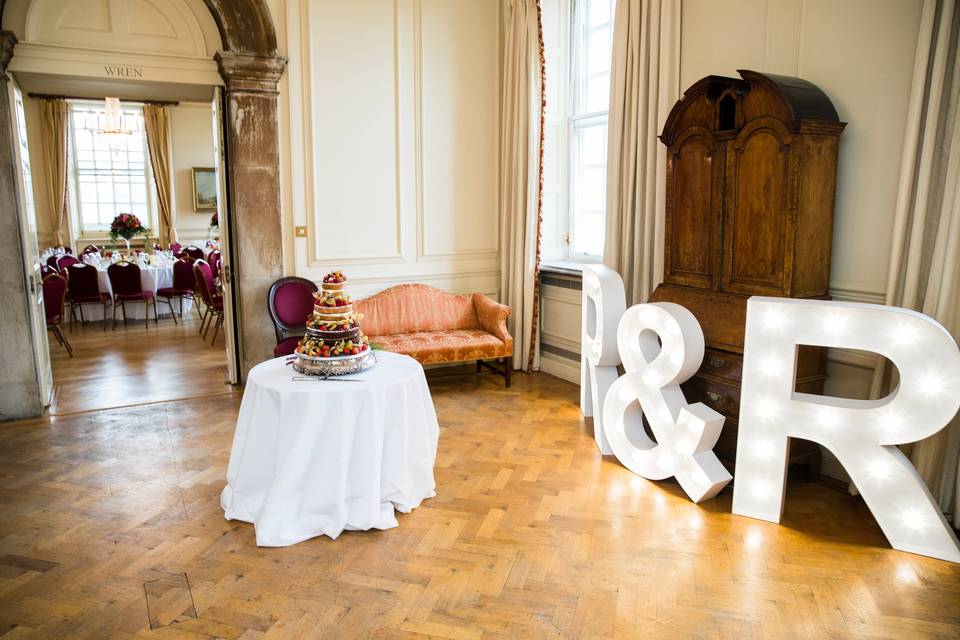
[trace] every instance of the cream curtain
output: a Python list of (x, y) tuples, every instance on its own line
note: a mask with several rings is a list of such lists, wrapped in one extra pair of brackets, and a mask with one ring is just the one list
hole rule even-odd
[(543, 88), (543, 61), (539, 6), (537, 0), (502, 0), (504, 32), (502, 41), (500, 171), (501, 282), (500, 287), (502, 302), (512, 307), (509, 327), (514, 339), (513, 364), (514, 369), (539, 369), (539, 343), (538, 316), (541, 207)]
[(145, 104), (143, 108), (144, 121), (151, 166), (156, 187), (159, 209), (159, 219), (160, 227), (158, 235), (160, 244), (165, 247), (178, 239), (174, 224), (171, 183), (169, 141), (170, 136), (169, 111), (166, 106)]
[(49, 220), (56, 245), (72, 245), (67, 214), (67, 150), (68, 106), (66, 100), (58, 99), (39, 99), (42, 148), (42, 159), (46, 182), (45, 186), (50, 210)]
[(662, 279), (664, 254), (664, 191), (666, 164), (665, 148), (657, 139), (672, 106), (679, 97), (680, 0), (618, 0), (614, 20), (613, 51), (608, 128), (607, 185), (604, 264), (618, 271), (623, 278), (628, 305), (645, 302)]
[[(914, 81), (908, 117), (895, 215), (894, 233), (886, 298), (887, 304), (918, 310), (938, 320), (957, 339), (960, 335), (960, 50), (960, 11), (955, 0), (925, 0), (915, 64)], [(957, 497), (960, 492), (960, 419), (955, 418), (944, 430), (905, 449), (944, 511), (957, 525)], [(883, 360), (874, 374), (873, 397), (881, 396), (892, 387)]]

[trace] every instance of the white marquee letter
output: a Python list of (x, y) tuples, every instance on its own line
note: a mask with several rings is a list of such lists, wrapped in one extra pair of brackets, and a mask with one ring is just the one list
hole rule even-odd
[[(687, 309), (671, 302), (634, 305), (623, 316), (617, 329), (617, 342), (626, 372), (609, 390), (603, 408), (603, 426), (609, 445), (621, 463), (638, 475), (654, 480), (675, 476), (683, 489), (694, 502), (714, 497), (732, 478), (712, 451), (723, 425), (724, 417), (700, 402), (689, 406), (679, 385), (693, 375), (701, 365), (704, 352), (704, 338), (699, 323)], [(657, 442), (647, 436), (642, 421), (644, 414)], [(634, 409), (637, 400), (642, 411)]]
[[(917, 441), (938, 432), (954, 417), (960, 404), (960, 353), (950, 334), (933, 319), (912, 311), (886, 306), (840, 302), (754, 297), (748, 301), (733, 513), (779, 523), (783, 508), (789, 437), (812, 440), (828, 448), (847, 470), (893, 548), (960, 563), (960, 545), (915, 468), (895, 445)], [(797, 344), (862, 350), (881, 354), (893, 362), (899, 373), (899, 385), (890, 395), (874, 402), (796, 393), (794, 389)]]
[(602, 454), (608, 455), (612, 453), (604, 435), (602, 413), (603, 402), (609, 388), (617, 379), (620, 360), (616, 339), (617, 325), (625, 311), (625, 293), (621, 277), (614, 269), (601, 265), (585, 265), (583, 269), (582, 288), (582, 316), (581, 412), (586, 417), (593, 417), (595, 441)]

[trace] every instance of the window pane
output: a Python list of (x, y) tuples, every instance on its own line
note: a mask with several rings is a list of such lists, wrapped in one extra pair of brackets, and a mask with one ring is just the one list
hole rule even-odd
[(585, 111), (589, 113), (607, 111), (609, 104), (609, 74), (604, 74), (588, 78), (586, 82)]
[(610, 16), (611, 5), (610, 0), (590, 0), (588, 12), (589, 14), (588, 20), (590, 26), (597, 26), (609, 22), (611, 15)]
[(611, 63), (612, 51), (610, 40), (610, 34), (608, 29), (604, 28), (591, 32), (588, 37), (587, 48), (587, 73), (592, 74), (608, 71)]
[(579, 173), (580, 183), (578, 191), (577, 205), (578, 209), (596, 209), (603, 210), (605, 202), (605, 172), (604, 168), (584, 168)]
[(604, 124), (585, 128), (581, 130), (581, 141), (580, 156), (582, 164), (605, 164), (606, 160), (606, 140), (607, 128)]
[(602, 255), (604, 242), (604, 215), (601, 213), (590, 213), (579, 217), (577, 221), (577, 227), (575, 235), (574, 249), (575, 253), (596, 256)]

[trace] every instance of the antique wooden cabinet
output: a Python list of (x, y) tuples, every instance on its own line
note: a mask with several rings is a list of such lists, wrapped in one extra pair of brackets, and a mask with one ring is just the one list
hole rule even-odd
[[(702, 401), (727, 417), (716, 453), (730, 469), (735, 459), (746, 304), (753, 295), (810, 298), (828, 297), (834, 200), (839, 136), (844, 128), (831, 101), (817, 86), (800, 79), (740, 70), (741, 79), (709, 76), (692, 85), (673, 108), (660, 137), (667, 150), (664, 282), (654, 291), (651, 301), (673, 301), (686, 307), (697, 317), (703, 329), (707, 346), (703, 366), (684, 387), (689, 402)], [(821, 394), (825, 378), (825, 350), (803, 346), (798, 357), (796, 391)], [(793, 441), (790, 462), (807, 464), (813, 475), (818, 474), (819, 452), (813, 442)]]

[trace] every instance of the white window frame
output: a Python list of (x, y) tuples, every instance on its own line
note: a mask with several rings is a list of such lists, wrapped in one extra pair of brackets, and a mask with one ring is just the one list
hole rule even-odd
[[(585, 52), (590, 34), (601, 29), (609, 29), (612, 44), (615, 2), (611, 1), (609, 22), (591, 28), (587, 23), (588, 2), (581, 0), (559, 0), (565, 12), (567, 39), (561, 56), (563, 60), (553, 79), (564, 83), (563, 91), (553, 94), (560, 96), (561, 108), (564, 112), (565, 123), (556, 143), (562, 147), (559, 161), (561, 166), (556, 168), (562, 183), (560, 196), (562, 201), (557, 208), (560, 221), (549, 221), (559, 225), (560, 246), (544, 247), (545, 264), (552, 266), (576, 265), (582, 263), (595, 263), (602, 261), (602, 254), (591, 254), (575, 251), (575, 234), (578, 223), (577, 201), (578, 171), (587, 167), (579, 164), (579, 131), (591, 127), (608, 125), (608, 109), (589, 112), (585, 110), (587, 70), (588, 61)], [(606, 152), (603, 163), (591, 166), (602, 167), (606, 176)]]
[[(74, 113), (76, 108), (103, 108), (104, 102), (93, 100), (68, 100), (68, 107), (68, 160), (70, 183), (70, 206), (72, 223), (77, 231), (76, 237), (81, 241), (102, 241), (109, 238), (109, 221), (106, 228), (100, 228), (100, 224), (94, 227), (85, 224), (82, 209), (79, 186), (80, 173), (76, 143)], [(142, 150), (144, 159), (144, 179), (145, 183), (147, 216), (142, 222), (155, 234), (157, 227), (157, 210), (156, 193), (145, 129), (141, 133)], [(136, 109), (142, 111), (142, 104), (125, 102), (120, 104), (123, 110)]]

